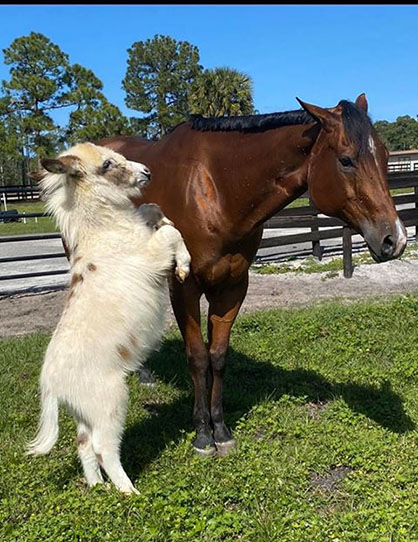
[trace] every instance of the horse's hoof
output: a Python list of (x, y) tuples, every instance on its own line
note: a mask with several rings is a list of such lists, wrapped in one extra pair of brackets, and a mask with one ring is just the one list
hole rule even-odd
[(228, 455), (231, 450), (235, 449), (237, 445), (237, 441), (235, 439), (231, 439), (231, 440), (224, 442), (215, 442), (216, 448), (217, 448), (217, 452), (220, 457), (224, 457)]
[(199, 448), (195, 446), (193, 446), (195, 453), (201, 457), (205, 458), (212, 457), (217, 453), (217, 450), (215, 446), (207, 446), (204, 448)]

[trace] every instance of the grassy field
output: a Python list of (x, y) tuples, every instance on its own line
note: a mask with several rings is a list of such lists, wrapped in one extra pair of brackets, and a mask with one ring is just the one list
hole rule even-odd
[(368, 303), (344, 304), (335, 302), (305, 309), (262, 312), (239, 318), (234, 328), (226, 376), (225, 397), (227, 420), (239, 442), (239, 449), (228, 457), (202, 460), (193, 454), (191, 418), (192, 391), (179, 334), (171, 331), (149, 365), (159, 381), (156, 389), (142, 388), (135, 376), (129, 378), (131, 398), (122, 452), (123, 462), (141, 495), (126, 498), (107, 486), (86, 490), (76, 455), (74, 421), (63, 412), (59, 442), (48, 457), (24, 458), (24, 446), (36, 430), (38, 415), (37, 379), (48, 336), (37, 335), (0, 341), (1, 414), (0, 469), (0, 540), (27, 541), (220, 542), (402, 542), (418, 540), (418, 303), (418, 296), (408, 295)]
[[(0, 223), (0, 236), (21, 235), (43, 233), (51, 233), (60, 231), (56, 227), (52, 217), (39, 217), (35, 222), (35, 218), (28, 218), (26, 224), (22, 222)], [(8, 209), (15, 209), (20, 213), (43, 213), (45, 209), (43, 201), (26, 201), (28, 202), (10, 203), (8, 205)]]

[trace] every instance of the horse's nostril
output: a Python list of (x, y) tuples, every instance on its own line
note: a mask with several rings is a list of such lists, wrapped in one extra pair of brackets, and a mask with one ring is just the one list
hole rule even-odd
[(382, 253), (386, 256), (392, 256), (395, 250), (395, 244), (396, 246), (395, 239), (390, 234), (383, 239), (382, 246)]

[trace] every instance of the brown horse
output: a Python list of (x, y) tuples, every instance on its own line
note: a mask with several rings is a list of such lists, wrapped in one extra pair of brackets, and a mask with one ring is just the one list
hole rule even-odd
[[(363, 93), (354, 103), (343, 100), (334, 108), (326, 109), (299, 101), (304, 110), (262, 115), (205, 119), (198, 116), (180, 125), (159, 141), (152, 142), (136, 137), (113, 137), (97, 142), (121, 153), (128, 159), (144, 163), (152, 170), (153, 180), (145, 191), (145, 197), (134, 203), (156, 202), (181, 232), (192, 256), (192, 273), (183, 285), (172, 279), (170, 287), (173, 309), (184, 340), (195, 391), (193, 417), (196, 433), (193, 446), (201, 454), (225, 453), (236, 444), (224, 422), (222, 399), (223, 375), (231, 328), (247, 292), (249, 268), (258, 248), (264, 222), (308, 189), (315, 205), (323, 213), (340, 218), (363, 235), (375, 260), (380, 262), (400, 257), (406, 244), (405, 229), (399, 219), (389, 192), (386, 176), (388, 152), (378, 137), (367, 114), (367, 100)], [(201, 333), (199, 301), (204, 293), (209, 303), (207, 348)]]

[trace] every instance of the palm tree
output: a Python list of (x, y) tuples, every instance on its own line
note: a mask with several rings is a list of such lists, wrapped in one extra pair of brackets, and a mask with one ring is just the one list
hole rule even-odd
[(224, 67), (211, 70), (205, 70), (195, 81), (189, 99), (190, 109), (191, 113), (207, 116), (229, 116), (253, 114), (254, 110), (252, 91), (252, 79), (247, 75), (234, 69)]

